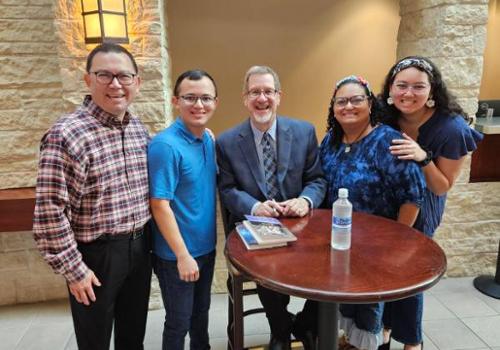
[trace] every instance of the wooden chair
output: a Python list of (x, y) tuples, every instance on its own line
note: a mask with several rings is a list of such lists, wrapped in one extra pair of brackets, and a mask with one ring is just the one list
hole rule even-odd
[[(240, 350), (244, 349), (244, 317), (250, 315), (264, 312), (264, 308), (253, 308), (245, 310), (244, 305), (244, 296), (256, 294), (257, 290), (255, 284), (241, 274), (227, 259), (228, 277), (227, 283), (228, 291), (228, 324), (227, 328), (228, 342), (228, 349), (233, 350)], [(232, 229), (229, 225), (229, 213), (220, 200), (220, 206), (225, 236), (228, 236)]]

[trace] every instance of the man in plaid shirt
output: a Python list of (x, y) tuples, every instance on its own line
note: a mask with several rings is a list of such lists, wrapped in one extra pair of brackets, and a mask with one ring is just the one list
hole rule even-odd
[(41, 142), (33, 230), (36, 243), (44, 258), (56, 272), (62, 274), (67, 281), (76, 337), (79, 349), (109, 349), (113, 323), (116, 349), (142, 349), (146, 323), (151, 274), (150, 250), (144, 228), (150, 218), (146, 153), (149, 136), (143, 124), (127, 110), (139, 90), (141, 82), (135, 60), (127, 50), (116, 44), (105, 44), (95, 47), (88, 57), (84, 79), (90, 93), (76, 111), (59, 119), (44, 135)]

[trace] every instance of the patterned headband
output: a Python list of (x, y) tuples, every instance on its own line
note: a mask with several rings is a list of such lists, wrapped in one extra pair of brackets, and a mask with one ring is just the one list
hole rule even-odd
[(367, 80), (360, 76), (350, 75), (348, 76), (343, 78), (336, 83), (334, 91), (334, 95), (341, 85), (350, 82), (358, 83), (365, 87), (368, 91), (370, 96), (373, 95), (369, 84)]
[(408, 59), (404, 59), (397, 64), (394, 69), (392, 73), (392, 78), (401, 71), (410, 67), (417, 67), (423, 70), (431, 77), (433, 77), (433, 69), (431, 65), (426, 61), (424, 59), (418, 58), (406, 58)]

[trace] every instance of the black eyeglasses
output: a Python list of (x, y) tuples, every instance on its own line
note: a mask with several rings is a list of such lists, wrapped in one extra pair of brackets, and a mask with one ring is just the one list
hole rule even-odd
[(355, 96), (347, 97), (337, 97), (333, 98), (334, 105), (342, 108), (347, 106), (349, 102), (350, 102), (352, 106), (358, 107), (358, 106), (362, 105), (363, 102), (368, 99), (368, 95), (353, 95)]
[(133, 79), (135, 78), (137, 74), (129, 73), (122, 73), (114, 74), (110, 72), (106, 71), (97, 71), (93, 72), (89, 72), (96, 75), (96, 79), (98, 83), (105, 85), (111, 84), (114, 79), (116, 78), (121, 85), (123, 85), (127, 86), (133, 84), (135, 80)]
[(197, 95), (181, 95), (183, 96), (179, 96), (184, 102), (187, 105), (194, 105), (196, 104), (198, 100), (200, 100), (203, 106), (207, 106), (213, 104), (217, 98), (209, 95), (195, 96)]

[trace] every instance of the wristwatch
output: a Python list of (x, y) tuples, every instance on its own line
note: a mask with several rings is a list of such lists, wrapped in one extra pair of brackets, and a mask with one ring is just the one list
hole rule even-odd
[(426, 153), (426, 157), (421, 161), (417, 162), (417, 163), (420, 167), (424, 167), (428, 165), (432, 160), (432, 155), (433, 157), (432, 151), (425, 149), (424, 150)]

